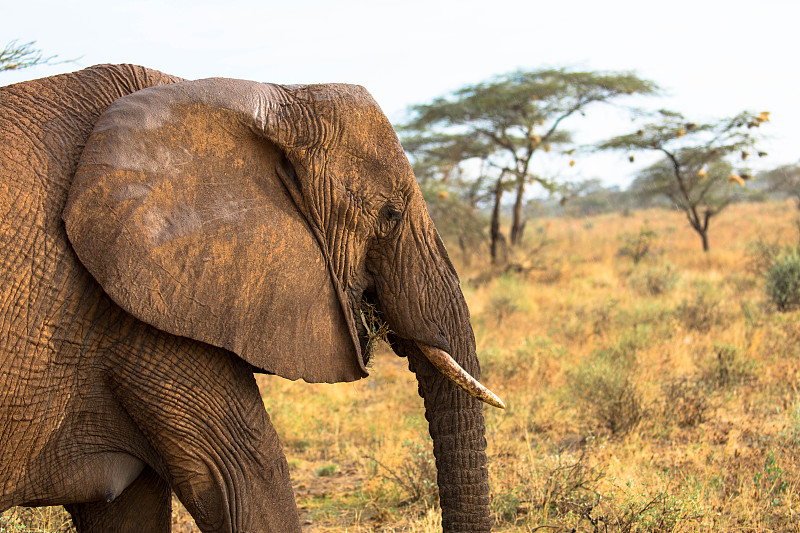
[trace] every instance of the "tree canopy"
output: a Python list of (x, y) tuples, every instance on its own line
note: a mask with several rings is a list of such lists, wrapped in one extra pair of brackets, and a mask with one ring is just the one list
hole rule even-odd
[(583, 114), (591, 105), (637, 94), (652, 94), (659, 88), (653, 83), (626, 72), (579, 72), (566, 69), (542, 69), (530, 71), (516, 71), (479, 83), (461, 88), (448, 95), (436, 98), (430, 103), (410, 106), (408, 122), (400, 126), (403, 143), (412, 158), (420, 179), (447, 179), (460, 172), (465, 161), (481, 160), (481, 176), (494, 203), (494, 214), (492, 218), (492, 251), (495, 259), (496, 242), (500, 239), (498, 216), (500, 202), (505, 191), (512, 189), (516, 192), (510, 236), (511, 245), (520, 243), (524, 229), (523, 204), (527, 184), (537, 183), (552, 193), (557, 187), (556, 179), (533, 171), (530, 164), (536, 152), (548, 153), (555, 149), (563, 153), (571, 153), (572, 135), (564, 126), (564, 121), (575, 114)]

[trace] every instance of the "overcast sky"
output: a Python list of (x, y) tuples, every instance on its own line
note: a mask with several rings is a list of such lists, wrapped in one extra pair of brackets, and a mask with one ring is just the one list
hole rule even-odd
[[(800, 160), (800, 61), (794, 56), (800, 49), (800, 0), (719, 1), (675, 0), (660, 3), (643, 1), (433, 0), (346, 0), (335, 2), (308, 0), (224, 0), (85, 1), (9, 0), (3, 7), (0, 22), (0, 46), (9, 40), (34, 41), (44, 52), (65, 59), (80, 57), (78, 63), (0, 74), (1, 85), (104, 63), (136, 63), (190, 79), (219, 76), (283, 83), (350, 82), (366, 86), (393, 122), (402, 120), (407, 105), (424, 102), (462, 86), (513, 70), (555, 66), (602, 70), (630, 70), (663, 86), (665, 96), (648, 100), (648, 105), (673, 109), (698, 122), (746, 111), (770, 111), (772, 122), (761, 129), (768, 137), (762, 145), (770, 155), (756, 164), (768, 168)], [(569, 177), (598, 177), (608, 184), (627, 185), (636, 169), (621, 153), (613, 158), (579, 160)], [(610, 126), (609, 134), (625, 132), (627, 122), (615, 119), (610, 110), (596, 109), (584, 120), (571, 123), (581, 141), (605, 133), (604, 123)]]

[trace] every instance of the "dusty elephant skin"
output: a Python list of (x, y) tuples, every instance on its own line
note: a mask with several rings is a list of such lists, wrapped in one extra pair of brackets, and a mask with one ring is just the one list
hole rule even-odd
[(344, 85), (282, 86), (224, 79), (185, 81), (137, 66), (97, 66), (79, 72), (0, 88), (0, 476), (0, 510), (17, 505), (66, 505), (79, 531), (170, 531), (170, 490), (174, 490), (203, 531), (300, 532), (286, 461), (256, 386), (253, 371), (313, 382), (349, 381), (366, 377), (366, 332), (358, 313), (363, 299), (376, 306), (391, 328), (393, 350), (408, 359), (424, 401), (438, 467), (444, 532), (489, 532), (490, 522), (482, 404), (435, 369), (422, 352), (447, 353), (476, 380), (480, 374), (468, 312), (455, 272), (429, 216), (404, 153), (387, 119), (363, 87)]

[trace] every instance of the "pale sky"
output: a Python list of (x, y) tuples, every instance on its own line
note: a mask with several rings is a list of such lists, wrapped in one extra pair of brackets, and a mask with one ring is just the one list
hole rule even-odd
[[(407, 105), (424, 102), (455, 89), (519, 68), (562, 67), (602, 70), (630, 70), (661, 85), (666, 95), (641, 102), (655, 109), (670, 108), (697, 122), (732, 115), (742, 111), (770, 111), (772, 122), (761, 128), (768, 138), (760, 145), (771, 155), (757, 162), (754, 170), (800, 161), (800, 61), (793, 55), (800, 50), (800, 0), (719, 1), (673, 0), (666, 2), (565, 0), (544, 2), (536, 0), (407, 0), (403, 1), (361, 0), (326, 1), (203, 0), (91, 1), (9, 0), (3, 8), (0, 20), (0, 46), (13, 39), (36, 42), (44, 52), (65, 59), (81, 57), (78, 63), (0, 74), (2, 85), (104, 63), (135, 63), (190, 79), (221, 76), (281, 83), (349, 82), (366, 86), (392, 121), (402, 121)], [(564, 169), (564, 177), (599, 177), (607, 184), (627, 185), (638, 166), (628, 164), (625, 153), (601, 158), (583, 157), (573, 169)], [(597, 109), (570, 125), (581, 141), (629, 132), (631, 122), (616, 118), (610, 109)], [(542, 162), (550, 170), (561, 163)]]

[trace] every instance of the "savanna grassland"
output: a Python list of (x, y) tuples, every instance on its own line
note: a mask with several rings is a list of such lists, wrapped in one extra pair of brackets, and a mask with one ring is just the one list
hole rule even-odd
[[(710, 232), (711, 252), (704, 254), (681, 213), (661, 209), (583, 218), (548, 219), (528, 228), (529, 246), (539, 249), (532, 257), (521, 249), (517, 269), (492, 269), (479, 258), (454, 257), (471, 311), (485, 383), (508, 404), (507, 410), (485, 409), (495, 531), (664, 532), (800, 532), (800, 311), (778, 312), (766, 293), (763, 269), (775, 246), (799, 243), (797, 210), (789, 202), (733, 205), (714, 219)], [(354, 384), (310, 385), (259, 375), (264, 402), (281, 437), (291, 468), (304, 532), (440, 532), (431, 444), (415, 380), (403, 361), (384, 348), (379, 351), (369, 379)], [(62, 511), (14, 509), (0, 518), (0, 531), (65, 531), (70, 526)], [(195, 531), (189, 515), (176, 504), (174, 531)]]

